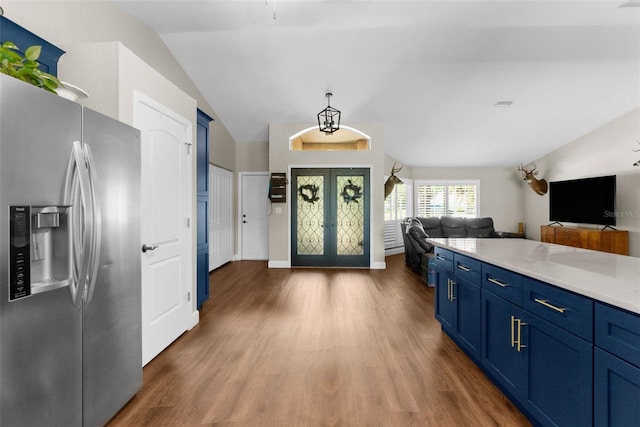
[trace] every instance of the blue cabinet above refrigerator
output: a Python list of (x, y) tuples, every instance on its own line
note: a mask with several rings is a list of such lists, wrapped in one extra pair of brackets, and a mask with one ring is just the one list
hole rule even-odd
[(11, 41), (19, 47), (22, 54), (29, 46), (38, 45), (42, 47), (41, 53), (38, 62), (41, 64), (40, 69), (57, 77), (57, 65), (60, 57), (65, 51), (7, 18), (0, 15), (0, 42)]

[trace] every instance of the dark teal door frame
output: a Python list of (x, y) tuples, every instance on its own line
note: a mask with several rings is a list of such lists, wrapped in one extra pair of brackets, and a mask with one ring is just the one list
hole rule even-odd
[(370, 168), (306, 168), (304, 169), (292, 169), (292, 187), (291, 208), (292, 226), (291, 230), (292, 266), (364, 267), (370, 267)]

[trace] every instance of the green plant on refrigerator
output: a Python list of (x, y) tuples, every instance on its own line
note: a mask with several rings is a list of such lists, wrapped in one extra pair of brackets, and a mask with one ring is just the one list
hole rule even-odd
[(61, 85), (60, 81), (54, 76), (39, 69), (40, 65), (38, 59), (41, 53), (41, 46), (36, 45), (28, 47), (22, 56), (18, 47), (13, 42), (5, 41), (0, 46), (0, 72), (36, 86), (53, 93), (56, 93), (56, 89)]

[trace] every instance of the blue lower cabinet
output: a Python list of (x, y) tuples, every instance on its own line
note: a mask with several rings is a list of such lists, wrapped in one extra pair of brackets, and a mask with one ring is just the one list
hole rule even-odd
[(594, 426), (640, 426), (640, 315), (596, 302), (595, 311), (595, 339), (594, 362)]
[(435, 271), (436, 278), (435, 295), (435, 317), (441, 324), (444, 331), (451, 335), (453, 333), (454, 311), (454, 303), (451, 299), (452, 273), (448, 270), (441, 267), (440, 265), (436, 264)]
[(553, 426), (592, 426), (593, 348), (592, 344), (534, 315), (487, 291), (482, 292), (483, 315), (482, 320), (483, 340), (482, 365), (506, 392), (512, 396), (538, 424)]
[(483, 367), (503, 389), (517, 399), (521, 399), (527, 378), (525, 368), (525, 352), (515, 346), (517, 335), (517, 327), (515, 319), (522, 319), (525, 315), (521, 309), (507, 301), (489, 292), (482, 290), (482, 334), (483, 342), (481, 363)]
[(595, 346), (594, 353), (594, 426), (624, 427), (633, 426), (640, 426), (640, 368), (618, 358)]
[(470, 356), (478, 361), (480, 360), (481, 342), (481, 292), (480, 287), (465, 279), (460, 278), (456, 278), (452, 286), (452, 291), (454, 303), (454, 338), (457, 342)]
[(541, 425), (558, 426), (592, 426), (593, 354), (593, 345), (586, 341), (536, 316), (530, 314), (524, 317), (521, 338), (526, 365), (523, 370), (527, 373), (527, 385), (524, 395), (525, 407)]
[(640, 316), (600, 304), (586, 297), (471, 258), (467, 256), (436, 248), (436, 316), (445, 332), (473, 359), (494, 382), (535, 425), (550, 426), (640, 426), (640, 337)]
[(436, 280), (435, 317), (441, 324), (444, 331), (475, 361), (479, 363), (482, 338), (481, 333), (481, 295), (479, 282), (480, 278), (480, 263), (475, 260), (445, 251), (437, 250), (435, 258), (435, 270)]
[(636, 366), (640, 366), (640, 315), (600, 303), (595, 303), (595, 345), (608, 352)]

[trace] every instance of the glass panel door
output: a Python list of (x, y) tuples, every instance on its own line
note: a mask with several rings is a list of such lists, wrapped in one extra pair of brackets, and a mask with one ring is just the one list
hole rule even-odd
[(331, 227), (324, 225), (329, 223), (328, 219), (329, 201), (326, 197), (327, 187), (330, 182), (330, 169), (292, 169), (292, 233), (292, 266), (324, 266), (329, 264), (329, 255), (326, 245), (330, 238), (328, 232)]
[(370, 258), (369, 237), (369, 169), (292, 169), (293, 188), (296, 192), (296, 197), (292, 197), (292, 266), (343, 266), (368, 267)]
[(311, 175), (307, 176), (299, 176), (297, 182), (299, 202), (297, 205), (297, 228), (296, 251), (297, 255), (324, 255), (324, 188), (325, 177), (322, 175)]

